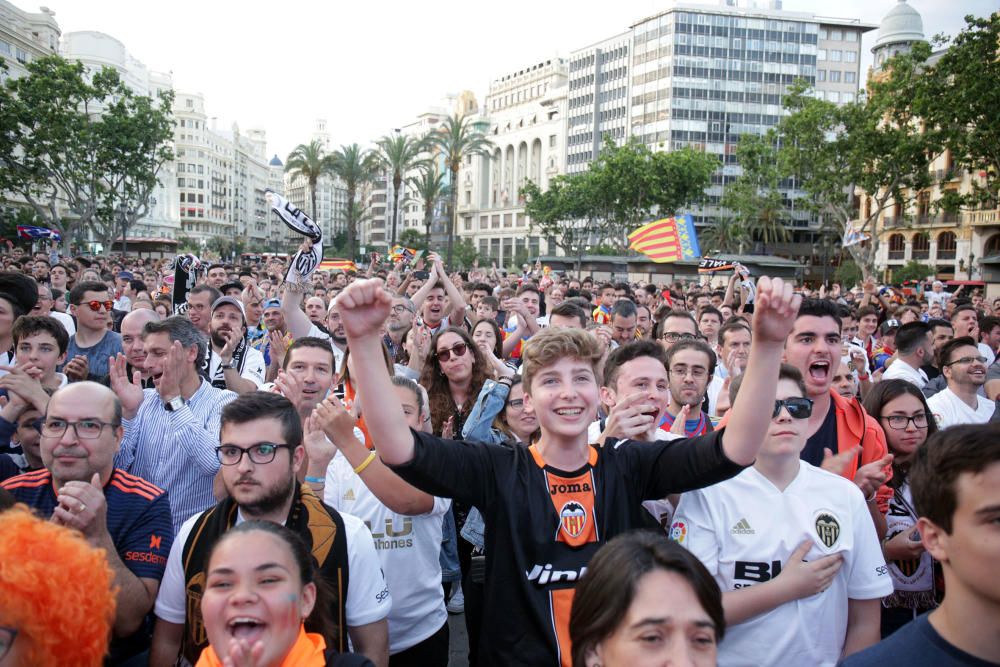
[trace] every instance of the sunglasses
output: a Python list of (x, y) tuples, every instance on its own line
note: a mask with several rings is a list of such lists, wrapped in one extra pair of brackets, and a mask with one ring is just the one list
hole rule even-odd
[(776, 400), (774, 409), (772, 415), (772, 419), (776, 418), (780, 414), (782, 407), (786, 408), (790, 416), (795, 419), (805, 419), (810, 417), (812, 412), (813, 402), (811, 399), (800, 397), (794, 397), (785, 399)]
[(453, 354), (457, 357), (455, 358), (464, 356), (468, 348), (467, 343), (461, 342), (450, 348), (437, 351), (436, 355), (440, 362), (448, 362)]
[(102, 305), (106, 311), (110, 312), (113, 308), (113, 301), (109, 300), (105, 301), (91, 300), (93, 301), (86, 302), (86, 304), (92, 311), (96, 312), (100, 311)]

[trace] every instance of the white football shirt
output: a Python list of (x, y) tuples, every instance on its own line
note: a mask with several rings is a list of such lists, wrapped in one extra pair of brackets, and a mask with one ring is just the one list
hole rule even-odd
[(806, 540), (814, 542), (805, 559), (809, 561), (838, 552), (845, 561), (827, 591), (791, 602), (727, 629), (718, 653), (718, 664), (723, 667), (773, 665), (834, 666), (839, 661), (846, 635), (849, 599), (866, 600), (880, 598), (893, 593), (893, 585), (861, 490), (851, 482), (802, 461), (798, 475), (784, 491), (780, 491), (754, 467), (749, 468), (730, 480), (682, 495), (671, 528), (671, 537), (698, 557), (716, 579), (723, 593), (764, 583), (776, 577), (797, 547)]

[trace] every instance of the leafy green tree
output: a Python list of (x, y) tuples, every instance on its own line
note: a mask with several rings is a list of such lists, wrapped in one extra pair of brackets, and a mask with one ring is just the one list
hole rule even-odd
[(936, 274), (936, 268), (919, 262), (915, 260), (909, 260), (903, 267), (892, 270), (892, 278), (894, 283), (898, 283), (909, 280), (917, 280), (922, 281), (928, 277)]
[(450, 173), (450, 205), (446, 263), (451, 268), (453, 257), (455, 236), (457, 227), (458, 175), (463, 160), (468, 156), (481, 156), (488, 160), (493, 145), (476, 125), (473, 118), (457, 113), (446, 118), (437, 129), (429, 134), (426, 139), (429, 148), (438, 150), (443, 156), (446, 166)]
[(343, 145), (331, 155), (330, 166), (330, 171), (337, 176), (344, 182), (347, 193), (346, 222), (346, 253), (349, 259), (357, 259), (357, 235), (362, 209), (357, 203), (358, 189), (373, 179), (376, 168), (372, 152), (355, 144)]
[(454, 244), (453, 253), (455, 264), (455, 268), (468, 268), (472, 267), (474, 262), (478, 256), (478, 252), (472, 241), (468, 238), (461, 238)]
[(426, 252), (430, 249), (425, 235), (416, 229), (409, 228), (402, 231), (399, 237), (399, 243), (404, 247)]
[(730, 230), (742, 229), (750, 239), (758, 239), (766, 245), (787, 240), (790, 234), (786, 226), (787, 216), (778, 187), (781, 177), (778, 167), (778, 151), (772, 134), (763, 137), (750, 134), (741, 137), (736, 150), (737, 161), (743, 172), (733, 181), (726, 185), (721, 202), (722, 206), (730, 210), (738, 225), (730, 226)]
[(378, 169), (391, 173), (393, 189), (391, 232), (389, 246), (395, 245), (397, 239), (398, 215), (400, 194), (406, 173), (427, 163), (427, 159), (420, 157), (426, 150), (424, 140), (397, 133), (392, 135), (385, 135), (376, 142), (377, 147), (373, 157)]
[(321, 141), (314, 139), (308, 144), (299, 144), (287, 157), (285, 163), (285, 172), (290, 174), (291, 178), (301, 178), (307, 181), (310, 194), (312, 208), (311, 213), (313, 220), (320, 224), (316, 219), (317, 213), (317, 185), (320, 178), (331, 170), (331, 158), (326, 155)]
[(421, 168), (418, 176), (412, 176), (407, 180), (407, 184), (411, 191), (411, 198), (420, 202), (423, 208), (423, 220), (426, 235), (422, 245), (427, 249), (431, 248), (431, 231), (435, 209), (439, 202), (450, 195), (451, 188), (444, 174), (438, 172), (436, 165), (429, 163)]
[(61, 232), (65, 251), (84, 229), (112, 220), (119, 203), (132, 213), (127, 217), (133, 222), (147, 212), (148, 192), (155, 186), (158, 168), (173, 155), (165, 145), (172, 133), (169, 115), (171, 96), (165, 93), (155, 101), (134, 95), (113, 68), (105, 67), (88, 78), (81, 63), (71, 63), (55, 55), (28, 62), (26, 76), (8, 79), (0, 89), (0, 194), (26, 202), (46, 225)]
[[(835, 219), (845, 235), (850, 224), (858, 231), (871, 237), (868, 241), (851, 246), (847, 249), (866, 277), (873, 274), (878, 242), (876, 223), (882, 214), (898, 205), (898, 214), (903, 218), (920, 191), (928, 187), (932, 178), (929, 167), (943, 150), (940, 133), (922, 126), (909, 102), (918, 86), (920, 61), (927, 45), (916, 45), (914, 55), (899, 55), (890, 60), (880, 81), (872, 83), (870, 93), (862, 100), (840, 106), (815, 98), (805, 82), (796, 82), (783, 102), (790, 114), (781, 120), (776, 129), (782, 173), (794, 177), (809, 196), (803, 202), (817, 214)], [(854, 194), (859, 187), (869, 198), (870, 206), (859, 207)]]
[(917, 68), (927, 70), (919, 80), (920, 85), (911, 99), (915, 113), (931, 127), (943, 133), (946, 146), (951, 149), (954, 167), (967, 170), (974, 175), (972, 192), (962, 196), (957, 203), (967, 207), (996, 208), (1000, 202), (1000, 113), (1000, 12), (984, 17), (965, 16), (966, 26), (952, 41), (942, 56), (931, 65), (926, 64), (930, 49), (919, 50), (912, 56)]
[(592, 245), (598, 244), (606, 236), (604, 221), (595, 218), (593, 208), (590, 204), (593, 189), (589, 171), (576, 174), (559, 175), (551, 179), (548, 190), (542, 191), (534, 182), (528, 181), (520, 191), (525, 200), (525, 210), (532, 228), (537, 228), (568, 256), (576, 258), (576, 272), (579, 273), (582, 257)]
[(699, 245), (705, 255), (724, 253), (733, 253), (742, 254), (749, 242), (750, 238), (747, 230), (740, 221), (733, 217), (722, 217), (703, 229), (699, 231)]

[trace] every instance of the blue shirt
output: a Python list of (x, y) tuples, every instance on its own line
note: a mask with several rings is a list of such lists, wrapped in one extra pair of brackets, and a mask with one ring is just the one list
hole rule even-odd
[(70, 337), (66, 358), (67, 363), (78, 355), (84, 355), (88, 361), (88, 379), (99, 381), (109, 374), (108, 358), (123, 352), (120, 334), (109, 330), (105, 334), (101, 341), (92, 347), (84, 348), (78, 345), (76, 335)]
[(887, 665), (905, 665), (909, 667), (948, 667), (952, 666), (987, 667), (996, 665), (971, 655), (947, 642), (934, 628), (929, 622), (928, 615), (924, 614), (911, 621), (879, 643), (849, 657), (840, 662), (841, 667), (883, 667)]
[(236, 398), (235, 392), (217, 389), (203, 379), (201, 386), (179, 410), (166, 411), (156, 389), (144, 389), (144, 399), (134, 419), (122, 419), (124, 434), (115, 462), (116, 467), (148, 480), (169, 492), (174, 531), (188, 518), (217, 504), (213, 492), (213, 479), (220, 466), (215, 450), (219, 443), (221, 412), (224, 405)]
[[(161, 581), (173, 538), (169, 501), (166, 492), (142, 479), (115, 468), (104, 487), (107, 529), (118, 555), (127, 568), (137, 577)], [(58, 504), (51, 474), (46, 468), (11, 478), (0, 484), (20, 502), (27, 504), (42, 518), (49, 520)]]

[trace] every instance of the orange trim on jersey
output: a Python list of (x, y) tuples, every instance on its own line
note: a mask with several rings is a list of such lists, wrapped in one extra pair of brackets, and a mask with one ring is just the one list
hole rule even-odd
[(108, 484), (126, 493), (138, 495), (150, 501), (155, 500), (156, 496), (136, 487), (130, 487), (123, 484), (117, 480), (113, 480)]
[(151, 492), (160, 493), (165, 493), (164, 489), (159, 487), (145, 479), (128, 473), (121, 469), (116, 468), (114, 472), (115, 477), (142, 485), (148, 488)]
[[(538, 451), (536, 445), (532, 444), (528, 448), (536, 464), (541, 468), (545, 468), (547, 465), (541, 455)], [(588, 458), (588, 463), (591, 467), (597, 464), (599, 453), (597, 447), (589, 447)]]
[(560, 667), (572, 667), (572, 660), (570, 634), (569, 629), (572, 604), (575, 594), (575, 588), (566, 588), (549, 591), (551, 620), (553, 625), (553, 630), (557, 640), (557, 646), (559, 657)]
[(25, 479), (23, 475), (8, 479), (0, 484), (0, 488), (11, 490), (19, 488), (35, 488), (47, 485), (50, 481), (50, 478), (29, 479)]

